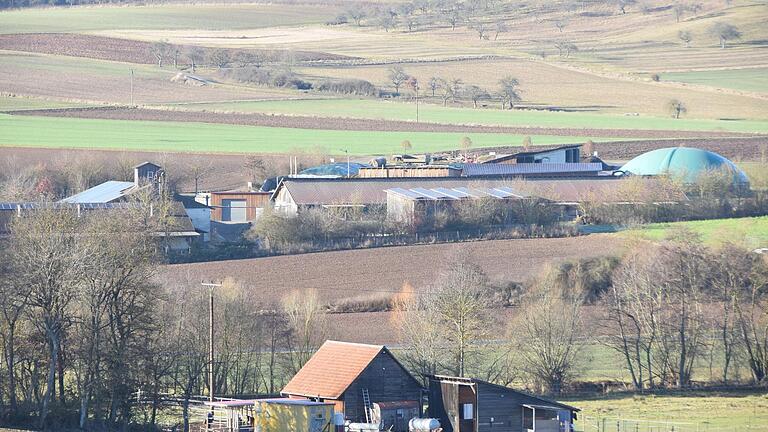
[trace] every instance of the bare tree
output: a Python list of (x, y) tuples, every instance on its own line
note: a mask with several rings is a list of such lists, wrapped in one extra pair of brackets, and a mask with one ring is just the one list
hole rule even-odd
[(428, 87), (431, 91), (432, 93), (432, 97), (435, 97), (436, 91), (437, 89), (441, 88), (444, 82), (445, 81), (437, 77), (431, 77), (428, 82)]
[(288, 369), (292, 375), (298, 372), (322, 343), (325, 338), (325, 318), (321, 308), (320, 300), (316, 290), (308, 290), (303, 292), (295, 291), (287, 295), (283, 300), (283, 313), (285, 314), (290, 334), (288, 341), (290, 353), (288, 357)]
[(483, 293), (488, 284), (488, 278), (477, 265), (472, 263), (464, 256), (460, 256), (451, 260), (451, 264), (430, 289), (429, 302), (444, 331), (444, 339), (449, 347), (447, 351), (451, 359), (450, 371), (459, 376), (465, 376), (468, 364), (477, 349), (475, 342), (484, 338), (487, 327), (486, 303), (483, 297)]
[(450, 80), (448, 87), (450, 88), (450, 97), (453, 103), (460, 97), (462, 90), (464, 84), (462, 80), (458, 78), (455, 78)]
[(483, 100), (490, 99), (490, 94), (485, 90), (478, 86), (474, 85), (471, 85), (464, 88), (468, 98), (473, 102), (473, 107), (476, 108), (478, 107), (478, 101)]
[(726, 49), (726, 43), (731, 40), (740, 39), (742, 34), (737, 27), (729, 23), (721, 22), (717, 22), (709, 29), (709, 33), (719, 39), (720, 45), (722, 49)]
[(502, 104), (502, 109), (506, 109), (507, 104), (511, 110), (515, 103), (521, 100), (520, 93), (518, 88), (519, 82), (517, 79), (510, 76), (502, 78), (499, 82), (499, 94)]
[(169, 55), (171, 53), (172, 47), (167, 41), (158, 41), (150, 45), (150, 52), (155, 58), (157, 62), (158, 67), (163, 67), (163, 62)]
[(667, 109), (671, 114), (674, 119), (679, 119), (681, 115), (685, 114), (687, 112), (687, 108), (685, 104), (681, 101), (676, 99), (671, 99), (667, 104)]
[(465, 157), (468, 155), (468, 151), (472, 146), (473, 145), (472, 140), (467, 136), (465, 136), (461, 138), (460, 143), (460, 147), (463, 152)]
[(566, 19), (559, 19), (552, 22), (556, 29), (557, 28), (560, 33), (562, 33), (564, 29), (569, 23), (570, 22)]
[(217, 68), (221, 69), (229, 65), (232, 61), (231, 57), (230, 52), (225, 49), (219, 49), (213, 49), (208, 52), (208, 57), (207, 61), (212, 65), (216, 66)]
[(555, 46), (558, 50), (560, 56), (568, 58), (574, 52), (578, 52), (578, 47), (574, 43), (567, 41), (559, 41), (555, 43)]
[(368, 12), (364, 6), (360, 4), (355, 4), (350, 7), (345, 11), (346, 15), (350, 17), (355, 23), (358, 27), (361, 26), (361, 21), (368, 16)]
[(412, 145), (410, 141), (408, 140), (403, 140), (401, 143), (401, 148), (402, 148), (404, 152), (406, 152), (412, 149)]
[(441, 363), (442, 355), (440, 343), (442, 334), (438, 317), (428, 296), (423, 293), (416, 293), (413, 287), (406, 282), (394, 302), (394, 311), (392, 321), (398, 331), (400, 340), (406, 347), (403, 356), (410, 369), (416, 372), (421, 378), (423, 383), (428, 384), (428, 376), (436, 374), (443, 368)]
[(690, 44), (693, 39), (693, 37), (690, 31), (686, 31), (682, 30), (678, 32), (678, 38), (685, 43), (686, 48), (690, 47)]
[(521, 312), (514, 320), (510, 330), (511, 337), (518, 349), (523, 368), (551, 393), (558, 394), (577, 371), (578, 363), (584, 344), (580, 338), (583, 334), (581, 312), (581, 299), (577, 297), (564, 297), (549, 285), (548, 281), (544, 280), (538, 282), (534, 290), (530, 292), (521, 305)]
[(499, 34), (509, 32), (509, 27), (506, 23), (505, 21), (497, 21), (495, 24), (495, 29), (494, 40), (498, 39)]
[(482, 21), (478, 21), (470, 24), (469, 28), (477, 32), (480, 40), (488, 39), (488, 33), (490, 29), (488, 25)]
[(77, 235), (81, 222), (73, 212), (46, 209), (37, 211), (34, 217), (23, 217), (15, 220), (11, 228), (14, 251), (14, 266), (24, 277), (22, 282), (29, 291), (28, 301), (34, 324), (44, 333), (48, 349), (48, 374), (40, 412), (40, 428), (45, 426), (51, 403), (58, 368), (61, 383), (63, 383), (62, 371), (60, 367), (63, 336), (72, 319), (72, 306), (76, 293), (75, 289), (82, 275), (82, 270), (87, 259), (85, 251), (77, 247)]
[(399, 94), (399, 89), (410, 77), (404, 70), (401, 66), (394, 66), (389, 69), (388, 77), (389, 77), (391, 83), (394, 85), (396, 94)]
[(637, 1), (635, 0), (616, 0), (617, 6), (621, 14), (626, 14), (626, 11), (627, 7), (631, 6), (637, 3)]

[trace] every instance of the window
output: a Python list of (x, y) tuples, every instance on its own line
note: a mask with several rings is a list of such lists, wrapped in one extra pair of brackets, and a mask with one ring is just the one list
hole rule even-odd
[(575, 163), (579, 162), (579, 150), (577, 147), (576, 149), (572, 149), (566, 150), (566, 162), (569, 163)]
[(465, 420), (473, 420), (474, 410), (473, 404), (469, 403), (465, 404), (462, 404), (462, 419)]

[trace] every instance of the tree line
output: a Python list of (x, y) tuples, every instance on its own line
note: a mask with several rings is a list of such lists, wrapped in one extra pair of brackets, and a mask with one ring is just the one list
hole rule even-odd
[[(403, 356), (406, 364), (421, 377), (442, 373), (478, 377), (503, 384), (513, 384), (553, 394), (578, 386), (589, 360), (588, 347), (601, 346), (618, 353), (633, 390), (644, 390), (671, 387), (684, 388), (706, 381), (725, 384), (764, 383), (768, 371), (768, 262), (765, 257), (733, 244), (710, 249), (690, 231), (674, 231), (660, 244), (639, 243), (619, 258), (603, 258), (551, 265), (523, 287), (510, 312), (489, 308), (494, 291), (487, 275), (465, 255), (451, 259), (434, 283), (416, 290), (407, 285), (398, 297), (394, 322), (405, 348)], [(733, 371), (737, 368), (748, 370), (749, 377), (736, 377)]]
[[(189, 431), (191, 401), (195, 396), (208, 393), (206, 379), (208, 344), (208, 294), (197, 280), (163, 281), (159, 274), (163, 261), (162, 244), (146, 205), (121, 214), (93, 212), (79, 215), (74, 211), (43, 205), (41, 209), (11, 220), (9, 237), (3, 238), (0, 253), (0, 337), (2, 356), (0, 375), (0, 420), (3, 424), (46, 429), (125, 430), (129, 425), (142, 424), (155, 431), (162, 413), (181, 411), (176, 427)], [(299, 369), (324, 337), (320, 304), (316, 294), (288, 294), (277, 304), (263, 303), (244, 286), (227, 279), (216, 292), (216, 331), (215, 392), (220, 395), (273, 394)], [(158, 202), (151, 211), (159, 212)]]

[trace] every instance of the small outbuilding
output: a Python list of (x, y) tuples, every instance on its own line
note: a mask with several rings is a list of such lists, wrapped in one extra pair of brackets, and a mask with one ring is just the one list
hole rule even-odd
[(290, 398), (333, 403), (335, 412), (342, 413), (347, 420), (353, 423), (372, 423), (374, 405), (379, 405), (382, 428), (396, 432), (406, 432), (409, 419), (420, 415), (423, 390), (422, 386), (392, 354), (385, 346), (331, 341), (326, 341), (314, 355), (283, 389), (281, 394)]
[(578, 408), (499, 385), (471, 378), (435, 375), (429, 378), (429, 411), (428, 416), (439, 420), (444, 432), (571, 432)]

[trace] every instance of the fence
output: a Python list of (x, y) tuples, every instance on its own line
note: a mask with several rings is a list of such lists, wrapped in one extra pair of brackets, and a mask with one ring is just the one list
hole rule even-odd
[(580, 415), (575, 428), (575, 432), (745, 432), (768, 431), (768, 424), (761, 423), (760, 421), (740, 418), (732, 426), (714, 425), (707, 421), (695, 422), (684, 422), (669, 420), (652, 420), (630, 419), (618, 417), (589, 417)]

